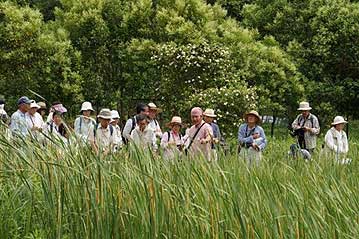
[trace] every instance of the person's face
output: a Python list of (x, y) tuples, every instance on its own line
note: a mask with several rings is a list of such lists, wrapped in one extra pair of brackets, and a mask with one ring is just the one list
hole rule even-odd
[(30, 115), (34, 115), (36, 113), (37, 109), (38, 108), (30, 108), (28, 112)]
[(335, 128), (339, 131), (343, 130), (345, 126), (345, 124), (338, 124), (334, 126), (336, 127)]
[(119, 119), (117, 118), (116, 119), (112, 119), (114, 120), (110, 123), (114, 126), (118, 125), (119, 121)]
[(38, 114), (39, 112), (41, 116), (45, 116), (46, 112), (47, 111), (43, 109), (39, 109), (41, 110), (38, 110)]
[(144, 131), (147, 126), (148, 123), (147, 120), (142, 120), (138, 122), (138, 124), (140, 131)]
[(107, 128), (110, 122), (110, 119), (106, 119), (100, 118), (100, 123), (102, 128)]
[(29, 111), (30, 107), (30, 104), (21, 104), (19, 107), (20, 111), (25, 112)]
[(203, 117), (205, 122), (208, 123), (212, 123), (214, 119), (210, 117), (206, 116)]
[(181, 128), (181, 126), (177, 124), (175, 124), (172, 126), (172, 130), (177, 133), (179, 133)]
[(53, 120), (56, 125), (60, 125), (62, 123), (62, 119), (61, 115), (55, 114), (54, 113)]
[(157, 111), (152, 109), (149, 109), (149, 114), (148, 115), (150, 119), (155, 119), (157, 114)]
[(91, 113), (91, 111), (89, 110), (84, 110), (86, 111), (82, 111), (83, 116), (88, 117), (90, 117)]
[(149, 116), (149, 108), (146, 106), (143, 110), (143, 112), (142, 110), (140, 114), (147, 116)]
[(191, 115), (191, 119), (193, 124), (195, 125), (199, 124), (202, 120), (202, 116), (200, 115)]
[(302, 111), (302, 115), (304, 118), (308, 117), (308, 116), (310, 112), (308, 110), (306, 111)]
[(252, 115), (248, 115), (247, 118), (247, 123), (252, 124), (256, 124), (257, 123), (257, 119), (256, 116)]

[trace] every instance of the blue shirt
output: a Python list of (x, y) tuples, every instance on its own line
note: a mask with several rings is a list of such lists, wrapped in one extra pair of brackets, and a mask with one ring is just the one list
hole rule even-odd
[[(266, 147), (267, 143), (266, 137), (263, 128), (260, 126), (256, 125), (254, 128), (250, 129), (247, 123), (243, 123), (245, 124), (240, 125), (238, 132), (238, 140), (239, 144), (251, 144), (254, 142), (257, 144), (261, 151)], [(252, 135), (258, 133), (260, 137), (259, 138), (255, 140)]]
[(26, 114), (21, 112), (22, 111), (18, 110), (12, 114), (10, 124), (10, 129), (12, 133), (14, 136), (25, 137), (29, 134), (29, 128), (26, 117)]

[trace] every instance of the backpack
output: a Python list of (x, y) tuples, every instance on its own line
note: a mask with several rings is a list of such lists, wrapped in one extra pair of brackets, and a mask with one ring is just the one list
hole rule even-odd
[[(94, 138), (96, 138), (97, 131), (99, 124), (96, 124), (94, 128), (94, 133), (93, 131), (94, 135)], [(114, 129), (112, 125), (110, 124), (109, 123), (110, 131), (110, 136), (112, 136), (114, 131)]]
[[(132, 124), (131, 129), (129, 133), (131, 134), (134, 129), (135, 129), (136, 125), (136, 120), (135, 116), (131, 118)], [(125, 127), (122, 127), (121, 134), (123, 143), (126, 144), (128, 144), (128, 139), (123, 136), (123, 131)]]

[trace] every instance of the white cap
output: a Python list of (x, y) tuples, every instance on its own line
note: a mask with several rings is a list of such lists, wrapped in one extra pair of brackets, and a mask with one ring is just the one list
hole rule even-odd
[(80, 112), (85, 111), (89, 111), (87, 110), (94, 111), (92, 107), (92, 106), (91, 102), (86, 102), (88, 101), (84, 102), (83, 101), (82, 106)]
[(119, 114), (117, 110), (111, 110), (111, 118), (114, 119), (120, 118)]
[(331, 124), (332, 126), (340, 124), (345, 124), (348, 122), (346, 121), (345, 120), (342, 116), (336, 116), (334, 119), (333, 123)]
[(38, 109), (42, 108), (34, 101), (30, 104), (30, 108), (34, 108)]

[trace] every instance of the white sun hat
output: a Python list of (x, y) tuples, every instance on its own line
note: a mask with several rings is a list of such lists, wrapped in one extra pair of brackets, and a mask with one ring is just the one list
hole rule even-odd
[(39, 105), (34, 101), (30, 104), (30, 108), (34, 108), (39, 109), (42, 107)]
[(300, 102), (299, 107), (297, 110), (302, 111), (308, 111), (312, 109), (309, 104), (308, 102)]
[(203, 112), (203, 116), (211, 117), (212, 118), (216, 118), (217, 116), (216, 117), (215, 113), (213, 109), (207, 109)]
[(111, 115), (112, 119), (116, 119), (120, 118), (119, 113), (117, 110), (111, 110)]
[(85, 111), (91, 110), (89, 111), (94, 111), (93, 107), (92, 106), (91, 102), (85, 101), (87, 102), (83, 102), (82, 105), (80, 112)]
[(101, 110), (97, 117), (98, 118), (107, 119), (111, 120), (112, 116), (111, 118), (111, 113), (110, 109), (105, 108)]
[(336, 116), (334, 119), (333, 123), (331, 123), (332, 126), (340, 124), (345, 124), (349, 122), (345, 121), (345, 119), (341, 116)]

